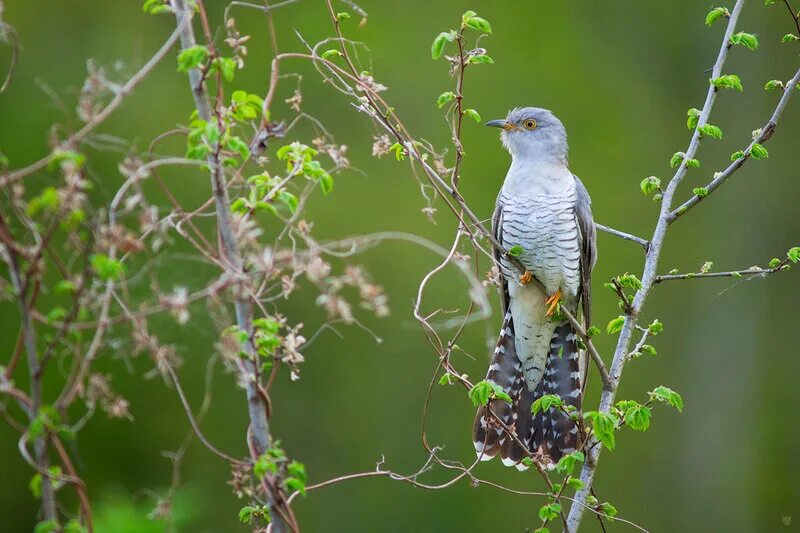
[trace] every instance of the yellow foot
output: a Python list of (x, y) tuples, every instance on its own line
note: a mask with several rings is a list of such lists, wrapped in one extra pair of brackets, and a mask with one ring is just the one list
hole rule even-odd
[(533, 276), (530, 271), (526, 270), (521, 276), (519, 280), (523, 285), (527, 284), (531, 282), (533, 278)]
[(559, 289), (545, 301), (549, 306), (545, 316), (548, 317), (552, 316), (556, 308), (560, 302), (562, 295), (561, 290)]

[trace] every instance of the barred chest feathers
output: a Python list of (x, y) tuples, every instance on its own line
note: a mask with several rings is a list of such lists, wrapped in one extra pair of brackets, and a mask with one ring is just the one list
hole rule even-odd
[[(501, 191), (503, 245), (508, 249), (518, 244), (523, 251), (519, 258), (523, 265), (542, 282), (550, 295), (560, 288), (568, 306), (576, 301), (580, 285), (580, 235), (575, 214), (576, 192), (576, 183), (573, 176), (566, 167), (551, 165), (536, 168), (535, 175), (531, 175), (529, 166), (525, 176), (517, 176), (513, 164)], [(504, 264), (504, 270), (513, 273), (513, 269), (508, 270), (509, 265)], [(509, 286), (517, 285), (516, 281), (509, 279)]]

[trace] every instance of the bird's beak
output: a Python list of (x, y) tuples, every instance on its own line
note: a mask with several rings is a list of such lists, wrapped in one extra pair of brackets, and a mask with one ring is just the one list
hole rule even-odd
[(490, 127), (496, 127), (504, 129), (506, 131), (511, 131), (517, 129), (513, 124), (504, 119), (495, 119), (497, 120), (492, 120), (486, 123), (485, 126)]

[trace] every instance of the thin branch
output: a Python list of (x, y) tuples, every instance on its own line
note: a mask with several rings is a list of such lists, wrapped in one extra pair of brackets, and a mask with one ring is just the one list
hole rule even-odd
[(777, 266), (772, 268), (766, 269), (759, 267), (751, 267), (747, 269), (733, 271), (719, 272), (672, 274), (660, 275), (655, 277), (654, 285), (665, 281), (678, 280), (698, 279), (721, 278), (763, 277), (772, 274), (788, 270), (788, 258)]
[[(90, 133), (110, 116), (148, 75), (155, 67), (168, 53), (188, 24), (192, 17), (188, 16), (180, 20), (175, 30), (156, 53), (123, 85), (116, 90), (113, 98), (108, 104), (78, 131), (61, 143), (61, 148), (70, 149), (76, 146)], [(18, 180), (45, 168), (52, 159), (54, 154), (52, 153), (26, 167), (17, 170), (11, 171), (0, 177), (0, 187), (8, 186)]]
[(667, 222), (671, 224), (711, 194), (731, 177), (750, 158), (753, 147), (757, 144), (764, 144), (771, 138), (784, 111), (793, 93), (797, 92), (797, 88), (800, 81), (800, 68), (786, 87), (772, 115), (768, 121), (762, 128), (758, 136), (750, 143), (741, 156), (734, 161), (722, 172), (717, 174), (704, 188), (706, 192), (703, 196), (694, 195), (674, 210), (668, 215)]
[[(255, 362), (257, 355), (251, 339), (245, 343), (244, 350), (249, 356), (241, 360), (240, 374), (245, 385), (250, 423), (251, 447), (256, 459), (271, 446), (266, 398), (262, 395), (258, 381), (258, 369)], [(211, 185), (215, 201), (218, 233), (224, 252), (224, 258), (230, 265), (230, 269), (238, 275), (241, 271), (242, 260), (239, 254), (238, 245), (233, 232), (230, 207), (226, 192), (225, 176), (216, 150), (210, 150), (208, 157)], [(209, 97), (199, 69), (192, 69), (189, 73), (189, 82), (198, 116), (202, 120), (209, 122), (213, 119)], [(183, 24), (184, 18), (191, 18), (191, 11), (187, 8), (184, 0), (172, 0), (177, 21), (181, 46), (184, 51), (197, 45), (192, 24)], [(237, 325), (242, 331), (252, 332), (253, 315), (251, 306), (246, 294), (238, 293), (234, 303)], [(283, 510), (275, 492), (267, 491), (268, 506), (273, 519), (271, 526), (273, 533), (283, 533), (286, 529)]]
[(628, 241), (634, 242), (638, 244), (644, 248), (645, 252), (648, 250), (650, 243), (646, 240), (637, 236), (597, 223), (594, 224), (597, 230), (607, 233), (611, 235), (616, 236)]

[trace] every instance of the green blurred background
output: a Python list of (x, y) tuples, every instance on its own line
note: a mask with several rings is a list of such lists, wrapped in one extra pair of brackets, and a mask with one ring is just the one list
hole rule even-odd
[[(376, 79), (389, 87), (386, 96), (413, 132), (443, 147), (450, 137), (434, 98), (452, 87), (444, 61), (430, 61), (432, 37), (457, 25), (462, 12), (471, 8), (490, 21), (495, 33), (482, 41), (496, 64), (472, 69), (464, 86), (468, 103), (486, 119), (501, 117), (511, 106), (532, 105), (550, 108), (564, 121), (570, 136), (572, 169), (589, 188), (597, 221), (646, 236), (651, 232), (658, 206), (642, 196), (637, 183), (648, 175), (670, 176), (669, 157), (686, 146), (685, 109), (701, 106), (724, 26), (702, 24), (711, 3), (684, 0), (664, 2), (362, 1), (369, 22), (361, 29), (356, 15), (344, 24), (346, 35), (369, 44)], [(660, 319), (667, 329), (654, 341), (660, 355), (630, 363), (619, 397), (639, 399), (660, 383), (684, 394), (685, 413), (657, 407), (651, 429), (644, 434), (622, 431), (615, 451), (604, 453), (595, 486), (599, 498), (615, 503), (621, 515), (654, 531), (800, 531), (800, 475), (797, 346), (799, 272), (764, 279), (691, 281), (657, 286), (646, 307), (645, 320)], [(343, 328), (344, 340), (329, 332), (307, 350), (300, 382), (282, 375), (273, 392), (273, 431), (290, 455), (306, 463), (311, 483), (343, 474), (373, 469), (382, 456), (395, 472), (414, 473), (428, 456), (420, 444), (420, 418), (436, 357), (410, 312), (418, 283), (438, 257), (410, 244), (389, 242), (357, 258), (387, 290), (393, 314), (387, 319), (362, 318), (384, 340), (380, 345), (358, 328)], [(17, 168), (45, 155), (48, 128), (64, 116), (42, 89), (44, 83), (60, 95), (71, 114), (90, 59), (112, 71), (119, 60), (120, 79), (136, 70), (174, 29), (172, 17), (143, 15), (140, 0), (6, 0), (4, 19), (17, 29), (22, 48), (15, 80), (0, 100), (0, 148)], [(161, 380), (144, 378), (153, 365), (146, 356), (131, 360), (125, 330), (115, 329), (99, 369), (114, 374), (113, 386), (130, 401), (134, 423), (96, 416), (77, 438), (78, 466), (88, 484), (99, 524), (107, 531), (143, 531), (147, 512), (170, 485), (170, 464), (161, 451), (178, 449), (189, 428), (175, 392)], [(670, 230), (660, 268), (689, 271), (712, 259), (718, 269), (743, 268), (783, 254), (800, 239), (799, 101), (792, 101), (769, 148), (769, 160), (748, 163), (729, 184)], [(286, 63), (283, 70), (303, 72), (304, 109), (328, 125), (360, 172), (339, 175), (332, 196), (312, 201), (308, 215), (321, 239), (386, 230), (415, 232), (448, 247), (454, 230), (453, 218), (442, 208), (434, 226), (419, 211), (425, 205), (407, 165), (369, 155), (375, 128), (303, 63)], [(536, 527), (539, 500), (462, 482), (447, 490), (429, 492), (387, 479), (364, 479), (329, 487), (297, 501), (295, 508), (305, 531), (520, 531)], [(733, 49), (726, 70), (740, 74), (746, 92), (722, 92), (711, 120), (726, 132), (723, 141), (706, 141), (680, 196), (707, 181), (771, 114), (779, 94), (761, 90), (766, 80), (790, 77), (798, 66), (797, 46), (778, 43), (793, 26), (784, 8), (751, 1), (745, 10), (739, 28), (760, 35), (761, 50)], [(195, 441), (187, 452), (175, 506), (177, 531), (242, 531), (235, 516), (242, 504), (230, 493), (228, 467)], [(184, 80), (170, 55), (99, 131), (136, 140), (142, 150), (157, 134), (185, 121), (193, 106)], [(464, 133), (463, 193), (479, 216), (489, 217), (508, 162), (494, 132), (467, 122)], [(175, 344), (186, 362), (179, 372), (195, 410), (200, 404), (206, 367), (217, 336), (201, 304), (183, 329), (167, 315), (150, 322), (161, 340)], [(0, 531), (30, 531), (37, 506), (26, 486), (32, 474), (16, 450), (17, 433), (0, 425)], [(436, 386), (430, 415), (429, 441), (444, 446), (447, 458), (472, 461), (470, 431), (474, 410), (461, 388)], [(218, 371), (212, 384), (213, 405), (202, 426), (210, 441), (233, 454), (244, 454), (245, 403), (231, 376)], [(601, 284), (614, 274), (641, 271), (642, 253), (635, 245), (601, 234), (595, 279), (595, 320), (603, 324), (618, 314), (613, 297)], [(332, 33), (321, 1), (304, 0), (275, 12), (281, 50), (302, 50), (294, 30), (312, 43)], [(234, 12), (241, 32), (251, 34), (249, 64), (231, 87), (265, 93), (269, 55), (263, 15), (250, 9)], [(216, 272), (181, 258), (178, 244), (156, 262), (161, 287), (202, 287)], [(485, 373), (487, 348), (496, 333), (498, 316), (471, 325), (459, 344), (476, 357), (457, 356), (457, 366), (476, 378)], [(198, 206), (208, 196), (207, 177), (197, 170), (164, 173), (185, 206)], [(311, 333), (325, 320), (308, 286), (279, 309)], [(122, 179), (115, 167), (122, 155), (89, 150), (91, 171), (106, 202)], [(450, 308), (464, 304), (464, 281), (454, 268), (441, 275), (428, 294), (428, 304)], [(477, 475), (530, 491), (543, 489), (535, 473), (520, 474), (495, 462), (478, 466)], [(0, 353), (10, 354), (19, 328), (16, 306), (0, 303)], [(295, 82), (287, 79), (279, 89), (274, 119), (292, 114), (282, 102), (293, 92)], [(225, 2), (207, 1), (213, 27), (220, 27)], [(26, 181), (32, 190), (53, 182), (57, 175), (44, 172)], [(615, 340), (603, 335), (597, 347), (609, 355)], [(448, 474), (435, 471), (422, 480), (443, 482)], [(131, 289), (141, 297), (149, 290), (145, 281)], [(586, 408), (596, 406), (596, 378)], [(9, 49), (2, 48), (0, 66), (8, 66)], [(597, 521), (586, 519), (586, 531), (598, 530)], [(168, 205), (152, 188), (154, 202)]]

